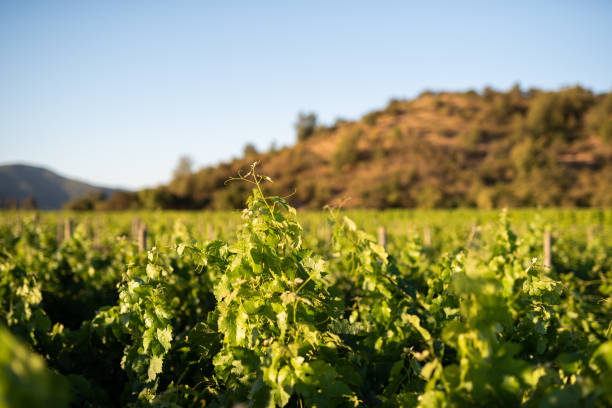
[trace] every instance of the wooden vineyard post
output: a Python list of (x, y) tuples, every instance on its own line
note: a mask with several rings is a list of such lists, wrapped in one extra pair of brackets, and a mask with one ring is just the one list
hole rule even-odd
[(552, 266), (552, 239), (551, 232), (548, 230), (544, 232), (543, 245), (543, 263), (544, 267), (549, 268)]
[(476, 238), (480, 228), (476, 225), (474, 223), (471, 227), (470, 234), (469, 234), (467, 246), (471, 246)]
[(386, 249), (387, 247), (387, 237), (386, 230), (384, 226), (382, 226), (378, 228), (378, 244), (382, 246)]
[(65, 241), (69, 240), (72, 236), (73, 230), (73, 226), (72, 221), (69, 217), (64, 220), (64, 233), (63, 240)]
[(23, 228), (23, 224), (22, 219), (19, 215), (17, 218), (16, 224), (15, 231), (16, 236), (21, 236)]
[(96, 251), (97, 250), (101, 249), (100, 240), (100, 235), (97, 228), (94, 228), (93, 233), (93, 247)]
[(135, 216), (132, 220), (131, 231), (131, 235), (133, 239), (137, 238), (140, 230), (140, 220), (136, 217)]
[(425, 226), (424, 228), (423, 235), (423, 243), (424, 247), (429, 248), (431, 247), (431, 231), (429, 226)]
[(325, 221), (321, 223), (320, 221), (317, 227), (317, 237), (322, 240), (326, 243), (330, 243), (331, 241), (331, 232), (329, 224)]
[(94, 249), (99, 250), (101, 249), (100, 240), (100, 236), (99, 232), (100, 228), (100, 218), (97, 214), (94, 219), (92, 229), (93, 241), (93, 245)]
[(202, 218), (199, 218), (198, 221), (198, 233), (199, 237), (203, 237), (204, 233), (204, 222)]
[(60, 217), (57, 220), (57, 227), (56, 236), (57, 242), (58, 244), (62, 242), (63, 240), (63, 228)]
[(594, 239), (594, 229), (592, 225), (589, 225), (587, 229), (587, 245), (591, 245)]
[(85, 227), (86, 227), (87, 235), (89, 238), (93, 238), (93, 228), (92, 219), (91, 217), (87, 217), (84, 221)]
[(147, 250), (147, 229), (146, 224), (142, 223), (138, 231), (138, 246), (140, 251), (144, 251)]
[(207, 225), (207, 240), (210, 241), (214, 239), (214, 229), (212, 223), (208, 222)]

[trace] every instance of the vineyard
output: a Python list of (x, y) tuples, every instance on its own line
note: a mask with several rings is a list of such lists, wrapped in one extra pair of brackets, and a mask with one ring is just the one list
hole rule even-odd
[(244, 178), (254, 189), (241, 213), (27, 213), (7, 212), (0, 214), (0, 407), (278, 407), (492, 407), (612, 406), (612, 212), (608, 210), (424, 211), (328, 211), (298, 213), (282, 198), (265, 195), (265, 180), (252, 171)]

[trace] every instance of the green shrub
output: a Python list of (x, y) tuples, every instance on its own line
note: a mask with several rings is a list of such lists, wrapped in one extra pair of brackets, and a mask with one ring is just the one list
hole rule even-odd
[(347, 165), (355, 164), (359, 158), (358, 141), (363, 132), (362, 130), (358, 130), (346, 134), (340, 141), (338, 144), (332, 159), (333, 166), (338, 170)]
[(363, 116), (362, 121), (365, 124), (370, 126), (374, 126), (375, 125), (378, 118), (381, 114), (381, 112), (379, 111), (373, 111)]
[(96, 210), (108, 210), (113, 211), (132, 210), (141, 208), (141, 204), (139, 200), (140, 193), (119, 191), (121, 192), (114, 192), (107, 201), (102, 202), (98, 202), (95, 207)]
[(605, 141), (609, 143), (612, 143), (612, 118), (608, 118), (600, 125), (599, 132), (600, 137)]
[(138, 192), (138, 197), (141, 204), (144, 209), (153, 210), (168, 208), (172, 202), (172, 194), (163, 187), (159, 187), (153, 188), (144, 189)]
[(534, 134), (556, 133), (561, 135), (566, 139), (572, 139), (576, 137), (579, 126), (582, 120), (582, 116), (593, 103), (593, 98), (591, 92), (578, 87), (575, 87), (555, 93), (551, 92), (543, 92), (537, 93), (530, 105), (527, 117), (527, 126)]
[(242, 208), (243, 204), (248, 196), (248, 190), (242, 183), (229, 183), (226, 188), (216, 191), (213, 197), (212, 205), (215, 210), (225, 210)]
[(489, 102), (493, 101), (498, 93), (494, 89), (489, 86), (487, 86), (483, 91), (483, 96), (486, 101)]
[(252, 143), (247, 143), (243, 149), (243, 154), (245, 158), (251, 158), (258, 155), (258, 152), (256, 146)]
[(485, 137), (485, 132), (477, 127), (473, 127), (461, 134), (461, 140), (465, 146), (472, 147), (483, 141)]
[(393, 130), (392, 137), (393, 142), (395, 143), (400, 142), (403, 138), (403, 134), (400, 128), (399, 127), (395, 127)]
[(391, 99), (387, 107), (386, 107), (384, 111), (389, 114), (393, 116), (396, 116), (401, 114), (404, 112), (400, 105), (402, 105), (400, 101), (396, 99)]
[(548, 93), (540, 93), (534, 98), (528, 111), (527, 122), (529, 129), (535, 133), (543, 133), (556, 130), (562, 128), (564, 124), (564, 120), (562, 111), (559, 108), (558, 98), (556, 94)]
[(304, 141), (310, 138), (315, 132), (316, 127), (317, 123), (317, 118), (315, 114), (311, 112), (307, 114), (300, 112), (298, 115), (298, 119), (295, 125), (297, 136), (297, 141)]
[(609, 93), (588, 112), (587, 125), (590, 130), (597, 133), (605, 142), (612, 142), (612, 93)]
[(95, 209), (97, 204), (104, 201), (107, 195), (101, 191), (87, 194), (81, 197), (74, 199), (70, 201), (64, 205), (64, 209), (76, 211), (90, 211)]
[(393, 175), (370, 185), (366, 190), (362, 191), (361, 196), (365, 206), (372, 208), (397, 208), (405, 206), (412, 206), (408, 192), (402, 188), (399, 175)]
[(499, 122), (503, 122), (508, 119), (509, 119), (513, 111), (513, 107), (510, 101), (509, 95), (502, 94), (497, 97), (494, 100), (492, 108), (492, 112), (495, 119)]

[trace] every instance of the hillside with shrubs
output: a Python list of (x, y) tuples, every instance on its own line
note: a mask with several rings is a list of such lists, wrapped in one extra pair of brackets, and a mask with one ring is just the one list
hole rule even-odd
[(296, 126), (297, 142), (292, 146), (260, 153), (252, 146), (245, 147), (241, 158), (193, 171), (185, 161), (177, 169), (170, 184), (136, 192), (120, 192), (103, 201), (96, 197), (86, 197), (68, 204), (71, 209), (220, 209), (241, 208), (248, 193), (246, 185), (225, 182), (241, 168), (246, 169), (255, 161), (261, 161), (261, 172), (275, 180), (269, 187), (271, 193), (284, 196), (294, 191), (288, 199), (294, 206), (317, 209), (325, 205), (342, 203), (344, 207), (390, 208), (395, 207), (469, 207), (612, 206), (612, 93), (598, 94), (577, 86), (556, 91), (522, 90), (516, 85), (506, 93), (486, 88), (483, 92), (446, 93), (426, 92), (411, 100), (393, 100), (382, 110), (370, 112), (357, 121), (337, 120), (333, 125), (321, 125), (314, 114), (300, 114)]

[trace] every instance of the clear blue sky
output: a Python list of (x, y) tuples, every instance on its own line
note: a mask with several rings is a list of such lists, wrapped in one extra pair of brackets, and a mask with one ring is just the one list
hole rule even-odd
[(599, 92), (612, 89), (612, 1), (451, 1), (447, 2), (303, 1), (263, 2), (199, 1), (0, 1), (0, 163), (23, 162), (44, 165), (66, 175), (101, 184), (134, 188), (167, 181), (180, 155), (189, 154), (197, 166), (212, 164), (239, 155), (247, 141), (265, 150), (275, 141), (280, 146), (294, 143), (293, 123), (299, 111), (315, 111), (323, 123), (331, 123), (336, 117), (351, 119), (385, 105), (391, 97), (413, 97), (424, 89), (449, 90), (481, 89), (486, 85), (505, 90), (518, 81), (522, 86), (552, 89), (577, 83)]

